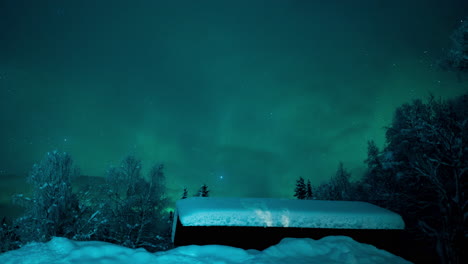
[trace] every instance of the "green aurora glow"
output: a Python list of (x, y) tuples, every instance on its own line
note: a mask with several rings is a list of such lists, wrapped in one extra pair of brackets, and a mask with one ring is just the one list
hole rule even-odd
[[(132, 152), (142, 159), (147, 169), (156, 162), (164, 162), (172, 198), (180, 196), (185, 185), (192, 194), (205, 182), (216, 196), (292, 197), (294, 180), (301, 176), (317, 184), (332, 176), (341, 160), (357, 179), (363, 172), (368, 140), (375, 140), (381, 147), (384, 141), (384, 127), (388, 125), (396, 107), (415, 98), (425, 98), (431, 93), (444, 99), (467, 92), (467, 83), (458, 81), (454, 74), (440, 71), (435, 64), (450, 45), (450, 33), (468, 13), (466, 1), (451, 0), (379, 1), (252, 1), (48, 1), (4, 0), (0, 3), (0, 147), (0, 175), (23, 175), (48, 151), (55, 149), (70, 152), (85, 175), (103, 176), (110, 165), (116, 165), (123, 156)], [(0, 187), (12, 189), (7, 180), (1, 180)]]

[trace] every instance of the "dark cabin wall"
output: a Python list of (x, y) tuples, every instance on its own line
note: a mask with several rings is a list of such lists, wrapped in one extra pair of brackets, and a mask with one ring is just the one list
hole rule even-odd
[(359, 242), (364, 243), (371, 244), (379, 248), (384, 249), (397, 255), (401, 255), (401, 246), (403, 230), (390, 230), (348, 229), (332, 229), (310, 228), (260, 227), (221, 226), (183, 226), (178, 218), (177, 220), (176, 230), (174, 238), (174, 246), (193, 245), (191, 244), (200, 245), (215, 244), (231, 246), (246, 249), (253, 249), (262, 250), (268, 247), (279, 243), (282, 239), (286, 237), (319, 239), (328, 236), (348, 236)]
[(423, 263), (425, 264), (438, 263), (438, 258), (435, 252), (427, 252), (427, 247), (419, 243), (404, 230), (385, 230), (331, 229), (309, 228), (258, 227), (218, 226), (183, 226), (176, 214), (177, 218), (174, 233), (174, 246), (197, 245), (207, 245), (212, 244), (232, 246), (237, 248), (262, 250), (279, 243), (282, 239), (287, 237), (320, 239), (327, 236), (348, 236), (361, 243), (370, 244), (394, 254), (402, 257), (414, 263)]

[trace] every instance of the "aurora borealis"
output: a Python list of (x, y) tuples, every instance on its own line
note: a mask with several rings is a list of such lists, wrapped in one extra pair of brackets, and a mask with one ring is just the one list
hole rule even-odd
[[(143, 1), (54, 1), (0, 0), (0, 179), (17, 175), (21, 180), (35, 162), (39, 161), (46, 152), (56, 149), (69, 152), (84, 175), (103, 176), (110, 165), (118, 165), (121, 158), (130, 153), (142, 159), (146, 170), (155, 163), (164, 162), (171, 197), (179, 197), (185, 185), (192, 196), (200, 185), (206, 183), (214, 196), (292, 197), (294, 181), (301, 176), (317, 184), (333, 175), (340, 160), (356, 179), (363, 173), (368, 140), (375, 140), (380, 147), (384, 142), (384, 127), (389, 125), (396, 107), (415, 98), (424, 98), (431, 94), (444, 99), (467, 92), (467, 82), (460, 81), (455, 74), (440, 70), (436, 63), (450, 46), (450, 36), (461, 20), (468, 16), (468, 4), (464, 0), (358, 1), (243, 0), (229, 1)], [(15, 189), (5, 180), (1, 180), (0, 189)]]

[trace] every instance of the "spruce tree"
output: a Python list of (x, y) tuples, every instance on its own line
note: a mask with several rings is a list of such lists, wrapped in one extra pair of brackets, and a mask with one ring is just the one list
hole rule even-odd
[(183, 194), (181, 198), (182, 199), (186, 199), (188, 196), (188, 191), (186, 187), (184, 187)]
[(306, 198), (307, 192), (306, 185), (304, 180), (301, 176), (296, 182), (296, 185), (294, 197), (295, 197), (302, 200)]

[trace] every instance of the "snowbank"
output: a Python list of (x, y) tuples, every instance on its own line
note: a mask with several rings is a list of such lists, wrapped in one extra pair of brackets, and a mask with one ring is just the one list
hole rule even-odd
[(331, 236), (318, 240), (285, 238), (277, 245), (268, 248), (262, 251), (252, 250), (244, 250), (232, 247), (215, 245), (201, 246), (186, 246), (173, 249), (165, 252), (149, 253), (143, 249), (131, 249), (103, 242), (79, 242), (61, 238), (55, 238), (47, 243), (34, 243), (27, 245), (20, 249), (0, 254), (0, 263), (5, 264), (46, 264), (125, 264), (154, 263), (177, 264), (192, 263), (235, 264), (263, 264), (280, 263), (284, 264), (343, 263), (375, 264), (402, 263), (410, 263), (403, 259), (369, 245), (359, 243), (348, 237), (340, 236)]
[(235, 226), (280, 227), (321, 228), (360, 229), (404, 229), (405, 225), (400, 215), (393, 212), (366, 202), (336, 201), (302, 200), (262, 198), (228, 198), (195, 197), (177, 201), (176, 208), (176, 219), (179, 218), (183, 226)]

